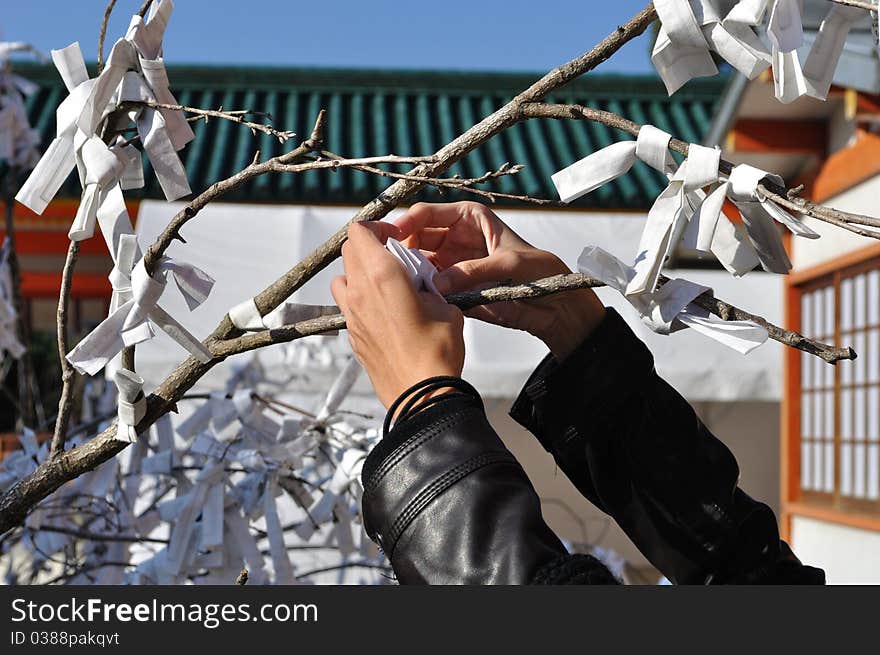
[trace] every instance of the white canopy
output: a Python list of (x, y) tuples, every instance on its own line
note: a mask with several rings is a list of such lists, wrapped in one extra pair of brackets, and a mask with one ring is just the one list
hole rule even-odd
[[(168, 254), (200, 267), (218, 280), (210, 297), (202, 306), (190, 313), (179, 293), (165, 293), (160, 304), (200, 338), (207, 336), (230, 307), (258, 293), (317, 246), (355, 214), (357, 208), (345, 207), (231, 204), (215, 203), (203, 210), (181, 230), (188, 244), (174, 243)], [(746, 357), (687, 329), (667, 337), (654, 334), (640, 323), (636, 314), (616, 292), (599, 289), (601, 300), (618, 309), (654, 353), (658, 372), (691, 401), (779, 400), (781, 385), (781, 345), (771, 341)], [(554, 252), (573, 268), (583, 247), (590, 244), (599, 246), (626, 261), (632, 261), (646, 217), (641, 214), (527, 210), (499, 210), (500, 216), (531, 244)], [(516, 395), (525, 379), (547, 351), (541, 343), (525, 334), (468, 320), (466, 328), (467, 361), (464, 376), (486, 396), (509, 397)], [(671, 277), (684, 277), (713, 288), (719, 297), (778, 324), (782, 318), (782, 278), (756, 271), (739, 280), (722, 271), (669, 271)], [(187, 354), (169, 338), (162, 334), (138, 348), (137, 367), (151, 390)], [(144, 200), (140, 206), (136, 233), (145, 249), (183, 204)], [(334, 304), (328, 288), (331, 278), (342, 271), (338, 260), (295, 294), (294, 299), (305, 303)], [(280, 371), (285, 366), (281, 350), (275, 346), (259, 355), (264, 365)], [(303, 391), (326, 389), (324, 382), (312, 375), (303, 381)], [(225, 376), (214, 372), (200, 383), (202, 390), (217, 387)], [(344, 333), (332, 347), (342, 353), (348, 348)], [(367, 380), (360, 381), (368, 392)]]

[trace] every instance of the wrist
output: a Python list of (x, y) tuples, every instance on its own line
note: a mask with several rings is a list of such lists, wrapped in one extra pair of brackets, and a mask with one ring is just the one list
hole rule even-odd
[(562, 361), (572, 353), (589, 337), (602, 321), (605, 315), (605, 308), (592, 290), (586, 289), (558, 294), (552, 321), (541, 333), (535, 335), (543, 341), (557, 361)]

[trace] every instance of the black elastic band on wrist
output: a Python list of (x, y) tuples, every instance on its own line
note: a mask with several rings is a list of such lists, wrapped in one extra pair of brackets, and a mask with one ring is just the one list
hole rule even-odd
[[(389, 433), (393, 416), (398, 408), (402, 408), (394, 425), (410, 418), (418, 412), (452, 396), (468, 396), (480, 398), (479, 394), (475, 388), (467, 382), (460, 378), (451, 376), (437, 376), (423, 380), (404, 391), (392, 404), (388, 409), (383, 425), (383, 438)], [(450, 393), (430, 398), (420, 403), (419, 401), (427, 394), (442, 388), (456, 388), (460, 393)]]

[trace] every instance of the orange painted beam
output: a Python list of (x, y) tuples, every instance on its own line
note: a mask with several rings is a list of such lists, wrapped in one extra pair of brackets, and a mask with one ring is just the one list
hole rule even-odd
[[(13, 209), (15, 225), (24, 229), (47, 229), (56, 228), (66, 231), (69, 227), (75, 216), (80, 202), (80, 198), (60, 198), (52, 201), (40, 216), (26, 207), (16, 202)], [(140, 200), (126, 200), (126, 207), (133, 224), (135, 223), (139, 207)], [(5, 203), (0, 201), (0, 206), (5, 212)]]
[[(17, 229), (15, 234), (16, 238), (16, 250), (19, 255), (56, 255), (65, 256), (70, 242), (66, 231), (33, 229), (29, 228)], [(105, 241), (97, 229), (94, 237), (81, 242), (80, 253), (84, 255), (109, 255)], [(0, 230), (0, 239), (5, 238), (5, 230)]]
[(785, 153), (824, 156), (827, 150), (828, 138), (828, 129), (826, 121), (816, 120), (782, 120), (760, 119), (738, 119), (728, 138), (728, 145), (733, 151), (745, 153)]
[(880, 174), (880, 136), (859, 129), (853, 144), (830, 155), (822, 165), (816, 177), (813, 187), (812, 201), (820, 203), (868, 179)]
[[(61, 285), (61, 272), (36, 272), (22, 271), (22, 295), (26, 298), (57, 298)], [(73, 277), (71, 296), (77, 298), (109, 298), (112, 292), (108, 276), (95, 273), (76, 273)]]

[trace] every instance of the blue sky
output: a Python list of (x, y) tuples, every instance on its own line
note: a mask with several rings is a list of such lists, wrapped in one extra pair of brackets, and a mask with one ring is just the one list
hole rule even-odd
[[(177, 0), (164, 44), (167, 63), (254, 64), (294, 66), (383, 67), (533, 71), (546, 70), (583, 52), (646, 5), (646, 0), (620, 0), (598, 2), (587, 0), (551, 0), (543, 2), (525, 2), (514, 0), (447, 0), (443, 2), (372, 0), (318, 0)], [(78, 40), (88, 61), (95, 59), (99, 26), (107, 0), (6, 0), (0, 18), (3, 40), (28, 41), (46, 52)], [(641, 38), (630, 44), (600, 70), (620, 72), (650, 72), (647, 38)], [(118, 0), (108, 33), (108, 46), (123, 33), (130, 17), (140, 5), (142, 0)]]

